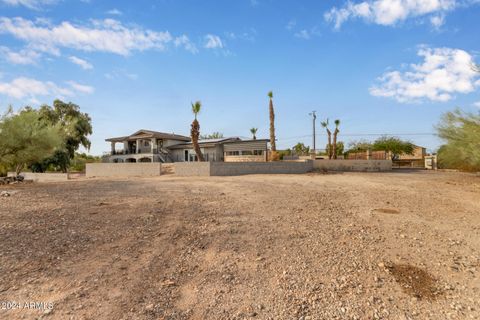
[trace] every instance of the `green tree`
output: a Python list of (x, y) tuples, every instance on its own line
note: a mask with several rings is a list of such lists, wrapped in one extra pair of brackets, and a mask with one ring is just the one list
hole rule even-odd
[(70, 102), (66, 103), (60, 100), (54, 100), (53, 107), (46, 105), (40, 107), (39, 112), (41, 119), (53, 125), (59, 125), (61, 129), (61, 136), (63, 140), (63, 147), (58, 150), (50, 157), (41, 162), (35, 163), (31, 166), (32, 171), (36, 171), (43, 172), (49, 168), (60, 171), (67, 172), (70, 162), (74, 157), (76, 152), (81, 145), (88, 150), (92, 144), (87, 137), (93, 133), (91, 119), (87, 113), (81, 113), (79, 106)]
[(198, 142), (200, 135), (200, 125), (197, 119), (197, 116), (201, 110), (201, 106), (202, 106), (200, 101), (196, 101), (195, 103), (191, 103), (192, 111), (193, 112), (195, 117), (191, 125), (191, 137), (194, 150), (196, 153), (199, 161), (204, 161), (204, 158), (199, 145)]
[(415, 145), (408, 141), (401, 140), (400, 138), (394, 137), (383, 136), (374, 141), (373, 146), (373, 150), (378, 151), (384, 151), (390, 153), (392, 161), (393, 160), (397, 159), (400, 155), (404, 154), (408, 154), (412, 155), (414, 153)]
[(366, 140), (360, 140), (356, 141), (353, 141), (349, 143), (349, 147), (348, 152), (362, 152), (373, 149), (373, 147), (372, 143)]
[(98, 156), (86, 155), (88, 154), (82, 153), (75, 153), (74, 159), (72, 159), (70, 167), (71, 170), (78, 172), (84, 172), (86, 168), (86, 164), (89, 163), (95, 163), (102, 162), (102, 158)]
[(7, 112), (0, 120), (0, 164), (7, 168), (13, 168), (18, 175), (25, 167), (37, 162), (39, 162), (54, 154), (55, 151), (62, 146), (62, 141), (59, 135), (59, 126), (47, 122), (42, 119), (38, 112), (30, 108), (28, 108), (16, 114), (10, 108)]
[(304, 143), (299, 142), (293, 147), (294, 153), (298, 155), (308, 155), (310, 152), (310, 147), (305, 145)]
[(256, 134), (258, 130), (258, 128), (252, 127), (250, 130), (251, 133), (253, 137), (252, 136), (253, 140), (256, 140)]
[(476, 114), (464, 112), (459, 109), (445, 113), (442, 117), (440, 122), (436, 127), (439, 137), (446, 142), (438, 151), (438, 157), (439, 165), (443, 167), (452, 168), (468, 171), (480, 171), (480, 112)]
[(224, 137), (223, 133), (217, 132), (213, 132), (212, 134), (204, 135), (200, 135), (200, 139), (217, 139), (224, 138)]

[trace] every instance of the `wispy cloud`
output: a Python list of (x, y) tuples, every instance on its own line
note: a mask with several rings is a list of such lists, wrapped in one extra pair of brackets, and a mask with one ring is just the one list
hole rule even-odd
[(299, 31), (294, 33), (294, 36), (301, 39), (308, 40), (312, 38), (314, 36), (319, 36), (320, 34), (320, 33), (316, 27), (313, 27), (313, 28), (306, 30), (308, 29), (303, 29)]
[(174, 43), (176, 47), (182, 47), (186, 50), (194, 54), (198, 53), (198, 50), (195, 44), (191, 42), (188, 36), (184, 35), (183, 35), (176, 38), (175, 37)]
[(76, 91), (81, 93), (90, 94), (94, 92), (94, 88), (90, 86), (80, 84), (74, 81), (68, 81), (67, 83), (69, 84), (72, 89)]
[(93, 20), (87, 25), (78, 25), (67, 21), (63, 22), (58, 25), (47, 25), (37, 21), (33, 21), (18, 17), (14, 18), (1, 17), (0, 20), (0, 33), (9, 34), (18, 39), (25, 41), (29, 47), (39, 51), (43, 51), (52, 54), (60, 54), (60, 48), (70, 48), (89, 52), (96, 51), (107, 52), (122, 55), (128, 55), (135, 51), (142, 51), (150, 49), (165, 50), (174, 39), (168, 31), (160, 31), (160, 32), (142, 28), (138, 26), (125, 26), (121, 22), (112, 19), (98, 20)]
[(0, 54), (2, 54), (4, 59), (10, 63), (13, 64), (26, 65), (33, 64), (37, 63), (37, 62), (41, 55), (33, 50), (29, 50), (23, 49), (17, 52), (16, 51), (12, 51), (11, 49), (7, 47), (1, 46), (0, 49)]
[(297, 23), (295, 19), (293, 19), (289, 21), (286, 26), (286, 29), (290, 31), (291, 30), (295, 27)]
[(480, 101), (473, 103), (473, 107), (474, 106), (478, 108), (480, 108)]
[[(343, 23), (350, 19), (360, 18), (368, 22), (386, 26), (390, 26), (413, 17), (419, 17), (434, 14), (438, 16), (446, 12), (454, 9), (457, 5), (457, 0), (434, 0), (430, 1), (422, 0), (370, 0), (355, 3), (348, 0), (343, 7), (333, 7), (323, 15), (327, 21), (334, 23), (336, 29), (339, 29)], [(441, 21), (437, 20), (431, 23), (438, 23)]]
[(69, 59), (71, 62), (75, 64), (80, 66), (82, 69), (87, 70), (93, 69), (93, 65), (87, 61), (83, 59), (79, 58), (75, 56), (70, 56)]
[(115, 8), (114, 9), (108, 10), (106, 13), (110, 15), (120, 16), (123, 15), (123, 12)]
[(219, 36), (211, 34), (207, 34), (204, 38), (205, 40), (204, 47), (208, 49), (220, 49), (224, 48), (224, 44)]
[(8, 5), (17, 6), (22, 6), (26, 7), (30, 9), (39, 10), (43, 9), (45, 6), (50, 5), (57, 3), (57, 0), (0, 0), (2, 2)]
[(424, 61), (419, 64), (411, 64), (406, 71), (390, 71), (385, 73), (378, 80), (380, 84), (370, 87), (369, 92), (374, 96), (393, 98), (400, 102), (419, 102), (427, 100), (444, 102), (452, 99), (455, 93), (465, 94), (474, 91), (476, 87), (480, 86), (479, 75), (471, 68), (474, 62), (472, 56), (464, 50), (447, 48), (424, 48), (419, 49), (418, 54)]
[(62, 97), (73, 96), (79, 93), (83, 93), (88, 94), (94, 91), (92, 87), (76, 83), (78, 82), (71, 81), (67, 82), (67, 86), (60, 86), (51, 81), (40, 81), (32, 78), (24, 77), (18, 77), (9, 82), (0, 82), (0, 94), (2, 94), (12, 98), (21, 100), (22, 99), (36, 100), (38, 96), (49, 96)]

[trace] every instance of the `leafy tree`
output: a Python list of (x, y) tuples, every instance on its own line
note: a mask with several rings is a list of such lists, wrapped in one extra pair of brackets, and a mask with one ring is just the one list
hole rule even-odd
[(392, 160), (397, 159), (399, 155), (406, 154), (410, 154), (410, 155), (414, 154), (415, 145), (408, 141), (404, 141), (396, 137), (383, 136), (374, 141), (373, 146), (373, 150), (378, 151), (384, 151), (390, 153)]
[(331, 140), (332, 135), (330, 129), (328, 128), (329, 122), (329, 121), (327, 118), (325, 121), (321, 122), (321, 126), (326, 129), (327, 133), (328, 141), (326, 151), (326, 153), (330, 160), (332, 157), (332, 153), (333, 153)]
[(337, 119), (334, 121), (335, 125), (335, 129), (333, 135), (333, 144), (332, 148), (333, 158), (336, 159), (337, 159), (337, 154), (338, 156), (337, 149), (337, 138), (339, 131), (340, 120), (338, 119)]
[(256, 134), (258, 130), (258, 128), (252, 127), (250, 130), (251, 133), (253, 137), (252, 136), (253, 140), (256, 140)]
[(213, 132), (212, 134), (204, 135), (200, 135), (200, 139), (219, 139), (224, 137), (223, 133), (217, 132)]
[(305, 144), (303, 143), (298, 142), (293, 148), (295, 154), (300, 155), (308, 155), (310, 151), (310, 147), (309, 146), (305, 146)]
[(193, 146), (196, 153), (199, 161), (204, 161), (204, 158), (199, 145), (198, 142), (200, 135), (200, 126), (198, 121), (197, 118), (198, 113), (201, 111), (201, 106), (202, 106), (200, 101), (196, 101), (195, 103), (191, 103), (192, 111), (193, 112), (195, 117), (191, 125), (191, 137)]
[(438, 151), (438, 157), (439, 165), (443, 167), (452, 168), (468, 171), (480, 171), (480, 112), (476, 114), (464, 112), (459, 109), (457, 109), (452, 112), (448, 112), (443, 115), (439, 124), (436, 128), (439, 136), (446, 142)]
[(86, 164), (89, 163), (93, 163), (102, 162), (102, 158), (97, 156), (88, 155), (84, 153), (75, 153), (75, 157), (74, 158), (71, 162), (70, 169), (77, 172), (84, 172), (86, 168)]
[(92, 128), (91, 119), (87, 113), (81, 113), (79, 106), (70, 102), (66, 103), (60, 100), (55, 100), (52, 107), (45, 105), (40, 107), (39, 112), (41, 119), (53, 125), (59, 125), (61, 129), (60, 131), (63, 142), (63, 147), (55, 152), (55, 154), (41, 162), (36, 163), (31, 166), (32, 171), (44, 172), (47, 168), (67, 172), (70, 162), (75, 157), (75, 151), (81, 146), (89, 150), (91, 143), (87, 136), (92, 135)]
[(349, 143), (349, 147), (348, 152), (362, 152), (373, 149), (373, 146), (371, 142), (364, 140), (360, 140), (356, 141), (353, 141)]
[(37, 162), (39, 162), (52, 155), (63, 144), (59, 135), (59, 126), (47, 122), (43, 120), (38, 112), (30, 108), (25, 109), (17, 114), (10, 108), (7, 112), (0, 120), (0, 164), (5, 167), (14, 169), (18, 175), (25, 167)]
[(276, 143), (275, 130), (275, 126), (274, 122), (275, 120), (275, 116), (273, 102), (273, 93), (271, 90), (268, 94), (269, 100), (269, 107), (270, 127), (270, 141), (272, 153), (276, 151)]

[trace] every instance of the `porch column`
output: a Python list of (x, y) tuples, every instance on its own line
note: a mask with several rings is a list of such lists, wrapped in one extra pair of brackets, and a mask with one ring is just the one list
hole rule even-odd
[(151, 138), (151, 151), (153, 154), (157, 153), (158, 149), (157, 151), (157, 143), (156, 138)]
[(124, 154), (128, 154), (130, 153), (128, 141), (124, 141), (123, 144), (123, 146)]
[(141, 140), (140, 139), (136, 139), (136, 154), (138, 154), (139, 153), (140, 143)]
[(111, 142), (111, 154), (114, 155), (115, 153), (115, 142)]

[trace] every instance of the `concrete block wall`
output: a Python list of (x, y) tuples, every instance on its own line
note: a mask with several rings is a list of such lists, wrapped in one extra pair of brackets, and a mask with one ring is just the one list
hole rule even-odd
[(380, 171), (388, 171), (392, 170), (392, 160), (328, 160), (317, 160), (313, 161), (313, 168), (316, 170), (339, 171), (357, 171), (361, 172)]
[(211, 163), (213, 162), (176, 162), (174, 163), (175, 167), (175, 174), (179, 176), (210, 176), (211, 168)]
[[(56, 182), (67, 181), (69, 177), (67, 173), (37, 173), (27, 172), (23, 172), (19, 174), (21, 175), (27, 180), (32, 180), (36, 182)], [(8, 172), (7, 176), (15, 176), (17, 175), (13, 172)]]
[(313, 169), (311, 162), (282, 162), (252, 162), (230, 163), (212, 163), (211, 170), (211, 176), (231, 176), (253, 174), (301, 174), (309, 172)]
[(161, 163), (155, 162), (153, 163), (90, 163), (86, 164), (86, 177), (142, 177), (161, 176)]
[(312, 171), (313, 167), (311, 160), (304, 162), (232, 162), (228, 163), (222, 162), (201, 162), (179, 163), (175, 163), (175, 173), (180, 176), (232, 176), (252, 174), (300, 174)]

